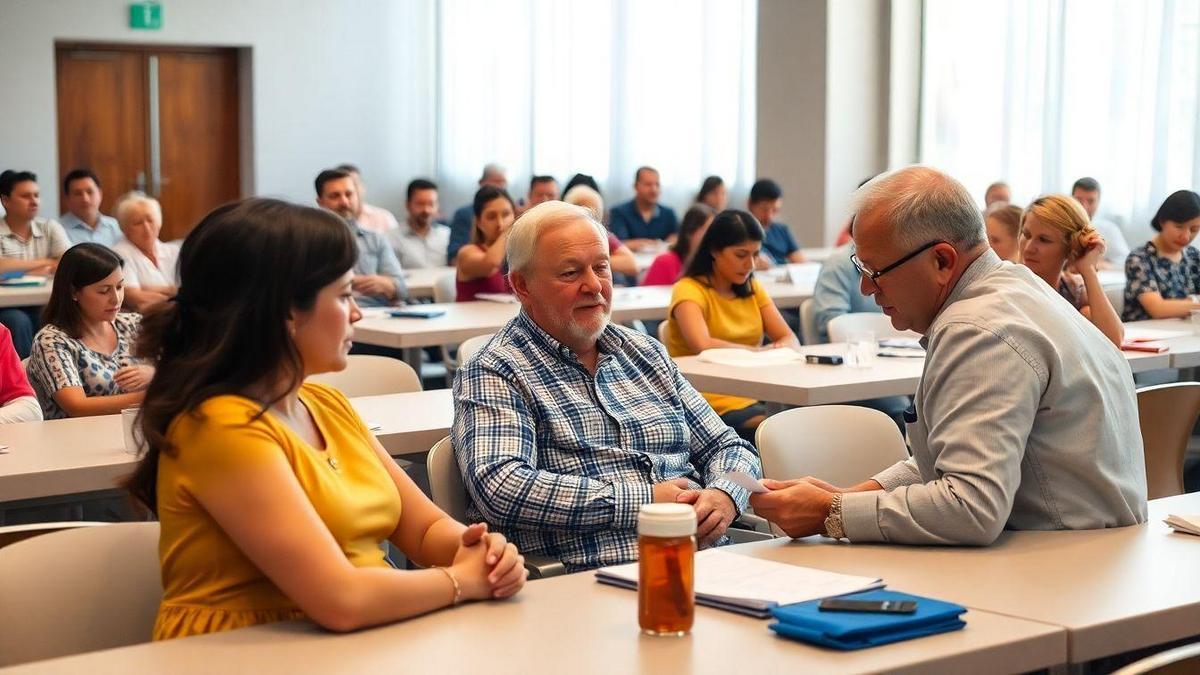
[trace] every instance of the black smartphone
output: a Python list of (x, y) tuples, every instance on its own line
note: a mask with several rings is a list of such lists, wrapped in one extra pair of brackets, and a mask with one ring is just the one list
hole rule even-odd
[(839, 355), (814, 355), (810, 354), (805, 357), (807, 363), (812, 364), (835, 365), (843, 365), (843, 357)]
[(859, 612), (874, 613), (891, 613), (910, 614), (916, 612), (917, 602), (909, 600), (886, 600), (880, 601), (844, 599), (838, 598), (828, 598), (820, 601), (818, 608), (821, 611)]

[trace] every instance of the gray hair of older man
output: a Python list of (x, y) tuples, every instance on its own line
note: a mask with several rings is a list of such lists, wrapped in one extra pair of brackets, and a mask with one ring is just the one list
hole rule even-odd
[(857, 216), (871, 213), (882, 217), (890, 224), (895, 242), (900, 249), (912, 250), (933, 241), (946, 241), (961, 250), (969, 250), (987, 242), (983, 218), (973, 199), (963, 185), (949, 175), (927, 166), (913, 165), (882, 174), (868, 182), (855, 192), (852, 199), (852, 212)]
[(542, 234), (548, 230), (570, 224), (582, 219), (592, 226), (607, 252), (607, 231), (588, 208), (555, 200), (541, 203), (524, 212), (511, 227), (506, 244), (506, 259), (510, 273), (526, 271), (536, 254), (538, 240)]
[(147, 205), (156, 215), (156, 219), (161, 225), (162, 217), (162, 210), (161, 205), (158, 200), (140, 191), (134, 190), (124, 194), (117, 200), (114, 212), (119, 224), (123, 227), (126, 223), (131, 209), (136, 206), (141, 205)]

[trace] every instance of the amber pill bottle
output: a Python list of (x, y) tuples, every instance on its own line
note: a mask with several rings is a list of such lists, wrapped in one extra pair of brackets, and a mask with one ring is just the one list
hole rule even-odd
[(694, 565), (696, 521), (694, 509), (688, 504), (647, 504), (640, 507), (638, 518), (639, 574), (638, 589), (638, 606), (639, 626), (643, 632), (651, 635), (678, 636), (686, 635), (692, 628), (694, 617)]

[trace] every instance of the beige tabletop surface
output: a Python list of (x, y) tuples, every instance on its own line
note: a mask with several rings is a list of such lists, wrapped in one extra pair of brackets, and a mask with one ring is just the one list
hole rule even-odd
[(305, 622), (268, 625), (214, 635), (141, 645), (18, 666), (11, 673), (85, 673), (95, 675), (136, 672), (185, 674), (192, 673), (407, 673), (678, 673), (854, 673), (885, 672), (985, 674), (1032, 670), (1064, 662), (1067, 642), (1062, 628), (981, 611), (968, 611), (964, 630), (858, 651), (841, 653), (777, 637), (767, 627), (769, 622), (700, 606), (691, 636), (680, 638), (649, 637), (638, 634), (636, 592), (597, 584), (589, 572), (532, 582), (512, 601), (464, 605), (382, 628), (342, 635), (326, 633)]
[(46, 304), (49, 298), (51, 290), (51, 283), (46, 283), (35, 286), (14, 286), (8, 287), (0, 286), (0, 308), (27, 306), (38, 306)]
[(404, 281), (408, 289), (409, 297), (413, 299), (425, 299), (433, 297), (433, 290), (438, 279), (442, 276), (455, 273), (455, 268), (451, 266), (419, 268), (405, 268), (403, 274)]
[(1135, 336), (1138, 329), (1147, 329), (1159, 331), (1184, 332), (1192, 334), (1161, 340), (1171, 347), (1167, 353), (1171, 358), (1171, 367), (1176, 369), (1200, 366), (1200, 331), (1200, 325), (1194, 325), (1189, 320), (1179, 319), (1166, 319), (1129, 322), (1125, 323), (1127, 335), (1132, 331)]

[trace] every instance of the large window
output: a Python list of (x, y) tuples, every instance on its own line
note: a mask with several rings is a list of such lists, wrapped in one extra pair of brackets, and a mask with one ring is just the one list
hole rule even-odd
[(921, 135), (921, 161), (940, 167), (961, 179), (980, 201), (985, 186), (994, 180), (1008, 180), (1019, 205), (1047, 192), (1068, 192), (1075, 178), (1093, 175), (1102, 185), (1101, 212), (1125, 224), (1133, 246), (1149, 231), (1148, 220), (1166, 195), (1178, 189), (1195, 189), (1200, 161), (1197, 104), (1200, 8), (1199, 0), (993, 0), (986, 2), (926, 0), (925, 11)]
[(660, 169), (666, 203), (684, 205), (708, 174), (720, 174), (733, 189), (747, 189), (754, 175), (756, 1), (744, 0), (440, 0), (438, 22), (440, 78), (437, 155), (440, 175), (454, 184), (473, 185), (483, 164), (497, 160), (508, 168), (511, 180), (523, 181), (533, 174), (552, 174), (562, 180), (577, 172), (592, 174), (602, 184), (608, 204), (631, 195), (635, 167), (646, 163)]

